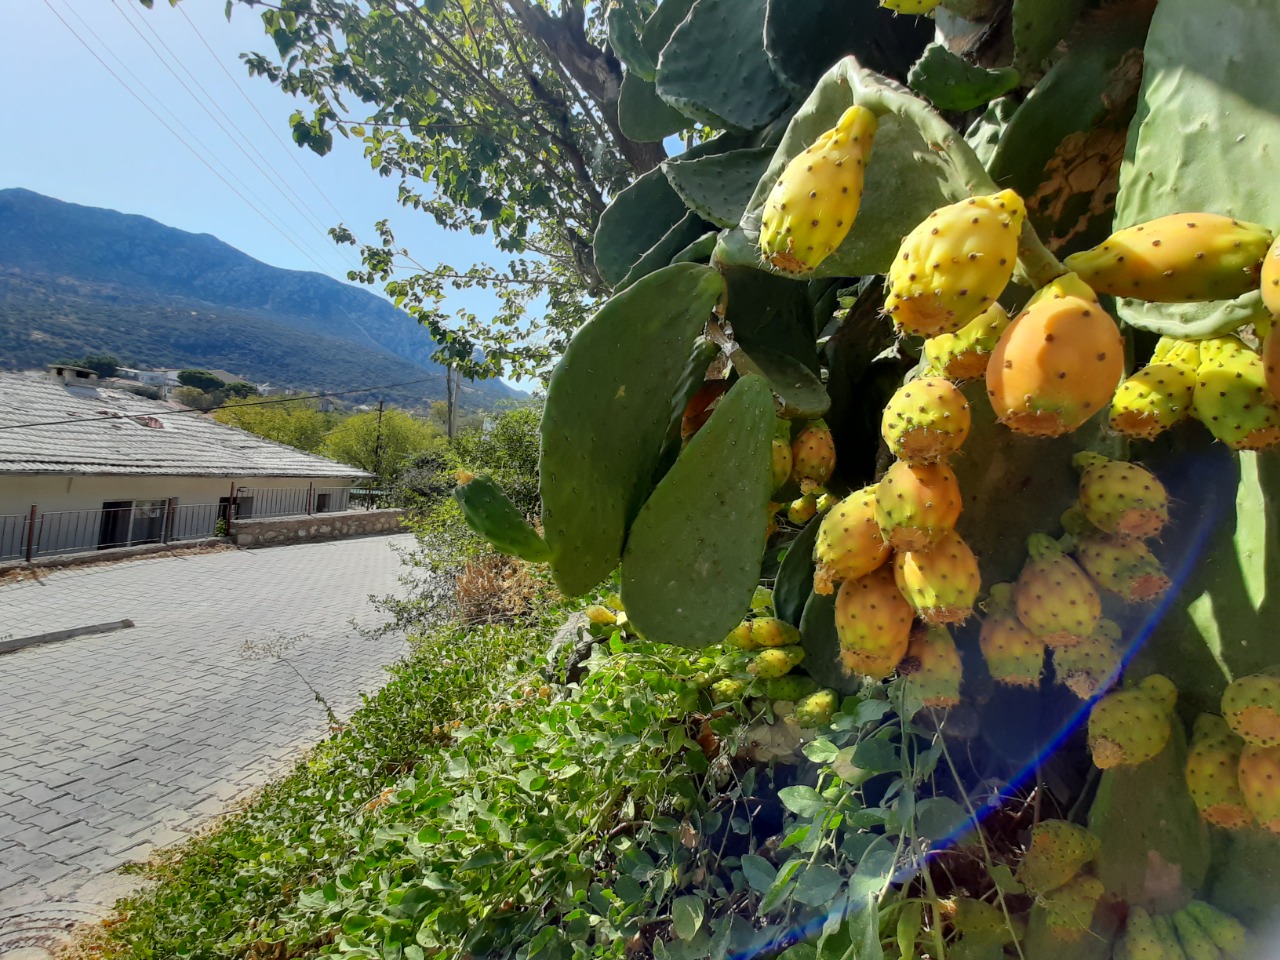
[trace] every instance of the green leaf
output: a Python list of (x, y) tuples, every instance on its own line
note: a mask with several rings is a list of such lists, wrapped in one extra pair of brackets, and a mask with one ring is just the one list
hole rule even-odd
[(691, 895), (676, 898), (672, 908), (673, 926), (676, 933), (682, 940), (688, 941), (696, 934), (701, 927), (704, 919), (705, 905), (701, 898)]
[(879, 772), (897, 772), (901, 767), (901, 757), (897, 746), (885, 739), (873, 738), (859, 742), (854, 753), (853, 761), (856, 766), (868, 771)]
[(930, 840), (954, 839), (957, 832), (966, 829), (972, 822), (963, 807), (955, 801), (945, 797), (933, 797), (921, 800), (916, 804), (915, 821), (915, 831), (917, 836)]
[(760, 906), (761, 911), (766, 912), (777, 907), (791, 895), (791, 887), (795, 874), (808, 862), (800, 858), (796, 858), (786, 862), (779, 870), (772, 886), (762, 899)]
[(821, 815), (827, 808), (828, 804), (814, 788), (806, 785), (793, 785), (777, 791), (779, 799), (787, 809), (799, 816), (810, 818), (815, 818)]
[(777, 617), (797, 626), (801, 623), (805, 605), (811, 593), (815, 565), (812, 555), (821, 520), (820, 516), (812, 519), (804, 528), (787, 546), (787, 551), (779, 567), (774, 586), (774, 601)]
[(839, 748), (829, 740), (824, 738), (819, 738), (805, 744), (802, 751), (806, 757), (814, 763), (823, 764), (831, 763), (839, 755)]
[(793, 892), (794, 899), (807, 905), (814, 906), (828, 905), (844, 885), (844, 877), (831, 865), (822, 863), (808, 864), (801, 874)]
[(761, 894), (766, 893), (773, 885), (777, 875), (776, 870), (772, 864), (762, 857), (752, 854), (742, 856), (741, 867), (744, 875), (751, 888)]

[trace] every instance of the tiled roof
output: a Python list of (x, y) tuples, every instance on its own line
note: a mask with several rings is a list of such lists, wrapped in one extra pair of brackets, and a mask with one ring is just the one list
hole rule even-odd
[(253, 435), (185, 409), (178, 404), (147, 399), (134, 394), (87, 383), (62, 383), (44, 372), (0, 372), (0, 474), (137, 474), (240, 477), (370, 477), (365, 471)]

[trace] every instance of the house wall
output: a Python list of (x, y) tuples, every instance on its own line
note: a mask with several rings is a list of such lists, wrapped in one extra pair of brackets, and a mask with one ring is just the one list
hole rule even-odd
[[(309, 482), (318, 490), (332, 490), (331, 501), (338, 505), (355, 482), (349, 478), (320, 477), (232, 478), (140, 475), (125, 476), (29, 476), (0, 474), (0, 557), (12, 556), (25, 539), (24, 524), (33, 504), (42, 518), (37, 527), (39, 555), (98, 548), (107, 534), (102, 515), (89, 512), (101, 511), (105, 502), (120, 501), (166, 501), (174, 497), (177, 505), (169, 527), (175, 540), (210, 535), (217, 520), (219, 499), (229, 496), (233, 487), (259, 491), (254, 498), (255, 510), (245, 510), (249, 515), (273, 512), (305, 513)], [(163, 510), (116, 511), (119, 521), (110, 538), (115, 546), (147, 541), (156, 538)]]

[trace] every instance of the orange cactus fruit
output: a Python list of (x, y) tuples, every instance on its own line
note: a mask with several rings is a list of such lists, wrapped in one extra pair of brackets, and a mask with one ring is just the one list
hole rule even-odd
[(882, 679), (892, 674), (908, 648), (914, 611), (896, 586), (892, 572), (883, 566), (868, 574), (842, 583), (836, 597), (835, 622), (840, 648), (841, 663), (848, 674)]

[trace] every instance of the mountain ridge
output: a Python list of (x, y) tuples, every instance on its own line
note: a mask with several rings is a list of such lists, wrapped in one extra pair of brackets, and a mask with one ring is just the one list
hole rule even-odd
[[(414, 372), (437, 375), (439, 383), (424, 384), (421, 401), (444, 396), (444, 368), (429, 360), (435, 346), (426, 332), (408, 315), (375, 294), (316, 273), (269, 266), (209, 234), (189, 233), (143, 216), (61, 201), (21, 188), (0, 189), (0, 368), (39, 364), (88, 352), (110, 352), (126, 360), (158, 366), (215, 365), (259, 381), (269, 380), (287, 386), (339, 389), (411, 379)], [(463, 384), (463, 402), (471, 407), (525, 396), (498, 380)], [(386, 398), (403, 403), (414, 396), (404, 393)]]

